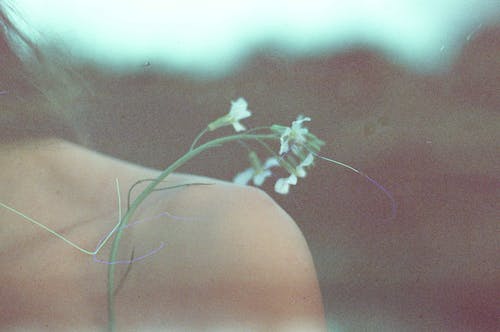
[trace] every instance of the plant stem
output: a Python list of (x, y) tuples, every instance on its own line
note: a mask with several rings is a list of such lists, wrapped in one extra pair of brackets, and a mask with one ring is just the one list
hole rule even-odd
[(185, 163), (194, 157), (207, 149), (222, 145), (229, 142), (239, 140), (257, 140), (276, 139), (280, 137), (275, 134), (264, 134), (260, 135), (252, 134), (239, 134), (218, 138), (203, 144), (196, 148), (190, 150), (168, 167), (139, 194), (124, 215), (118, 227), (113, 241), (109, 258), (108, 273), (108, 289), (107, 293), (108, 301), (108, 331), (113, 332), (116, 330), (116, 322), (114, 306), (114, 292), (115, 284), (114, 280), (115, 268), (115, 264), (112, 263), (116, 261), (117, 255), (124, 228), (126, 227), (134, 213), (142, 202), (154, 191), (156, 186), (177, 169)]

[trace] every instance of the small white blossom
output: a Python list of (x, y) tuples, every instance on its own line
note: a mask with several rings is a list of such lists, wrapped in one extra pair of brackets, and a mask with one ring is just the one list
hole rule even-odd
[(251, 152), (249, 156), (252, 165), (253, 166), (236, 175), (232, 182), (243, 185), (247, 185), (251, 179), (256, 186), (261, 186), (264, 182), (266, 178), (272, 175), (270, 168), (280, 165), (276, 158), (272, 157), (267, 159), (263, 167), (255, 152)]
[(280, 136), (280, 149), (279, 153), (281, 156), (291, 151), (302, 159), (305, 159), (304, 149), (317, 154), (325, 143), (313, 134), (306, 128), (302, 127), (303, 122), (310, 121), (312, 120), (310, 118), (299, 115), (296, 120), (292, 123), (291, 127), (287, 127), (279, 125), (271, 125), (271, 131), (272, 131)]
[(308, 154), (306, 158), (296, 167), (295, 172), (295, 173), (297, 176), (302, 178), (306, 176), (307, 174), (304, 168), (312, 165), (314, 158), (312, 154)]
[(300, 115), (297, 120), (293, 121), (291, 127), (286, 127), (280, 137), (281, 145), (280, 149), (279, 154), (282, 155), (290, 150), (290, 144), (304, 144), (307, 140), (308, 129), (302, 127), (302, 123), (306, 121), (311, 121), (310, 117), (304, 117)]
[(267, 169), (278, 166), (280, 165), (278, 161), (275, 157), (272, 157), (267, 159), (264, 165), (264, 168)]
[(269, 170), (264, 170), (256, 171), (256, 170), (252, 168), (248, 168), (238, 174), (237, 174), (233, 180), (233, 182), (237, 184), (246, 185), (252, 180), (255, 185), (257, 186), (261, 186), (264, 182), (266, 178), (272, 175), (271, 171)]
[(289, 177), (285, 178), (281, 178), (276, 181), (275, 186), (274, 188), (277, 193), (284, 194), (284, 195), (288, 194), (290, 185), (296, 185), (297, 181), (297, 177), (293, 174), (292, 173)]
[(254, 169), (250, 167), (239, 173), (233, 178), (233, 182), (237, 184), (243, 185), (247, 185), (250, 180), (252, 180), (253, 177), (255, 172), (254, 173)]
[(231, 108), (228, 114), (214, 121), (208, 125), (208, 130), (212, 131), (221, 127), (231, 125), (233, 126), (236, 132), (247, 130), (239, 121), (243, 119), (247, 118), (251, 116), (251, 111), (247, 109), (248, 104), (244, 98), (239, 98), (235, 101), (231, 101)]
[(242, 131), (246, 129), (243, 125), (239, 123), (239, 120), (250, 117), (252, 113), (249, 111), (247, 107), (248, 105), (245, 99), (241, 98), (237, 99), (239, 100), (233, 101), (232, 102), (232, 106), (230, 110), (229, 115), (230, 121), (234, 128), (236, 132)]

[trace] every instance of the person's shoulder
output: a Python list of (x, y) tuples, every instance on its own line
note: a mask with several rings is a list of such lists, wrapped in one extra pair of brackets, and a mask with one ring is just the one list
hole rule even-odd
[(272, 324), (294, 320), (300, 320), (322, 324), (323, 316), (321, 299), (315, 270), (311, 255), (303, 235), (295, 222), (268, 194), (258, 188), (238, 185), (213, 179), (182, 175), (176, 179), (193, 183), (210, 183), (210, 185), (193, 185), (179, 190), (174, 199), (164, 205), (175, 209), (178, 214), (189, 211), (189, 215), (201, 217), (200, 221), (183, 227), (187, 230), (177, 235), (192, 245), (184, 243), (190, 255), (185, 261), (191, 272), (196, 271), (196, 277), (212, 281), (205, 286), (213, 287), (223, 303), (233, 303), (233, 309), (248, 310), (248, 314), (268, 318)]
[(176, 184), (191, 184), (177, 193), (175, 200), (177, 206), (189, 204), (188, 210), (204, 211), (204, 216), (211, 219), (215, 222), (230, 223), (224, 227), (229, 227), (235, 231), (239, 230), (263, 240), (264, 235), (275, 237), (274, 242), (280, 238), (287, 238), (305, 244), (303, 236), (293, 219), (264, 191), (256, 187), (239, 185), (211, 178), (184, 174), (176, 174), (174, 180)]

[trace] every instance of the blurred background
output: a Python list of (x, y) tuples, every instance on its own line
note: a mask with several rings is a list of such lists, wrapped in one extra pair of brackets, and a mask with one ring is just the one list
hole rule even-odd
[[(337, 166), (321, 161), (286, 197), (273, 193), (272, 183), (263, 187), (297, 221), (311, 248), (319, 276), (330, 331), (498, 331), (500, 312), (499, 242), (500, 146), (500, 2), (483, 0), (407, 0), (225, 1), (221, 0), (147, 1), (55, 1), (19, 0), (16, 5), (27, 21), (21, 22), (40, 43), (63, 45), (92, 93), (73, 101), (73, 107), (82, 109), (77, 118), (83, 144), (107, 154), (155, 168), (164, 168), (182, 155), (205, 124), (229, 111), (230, 101), (244, 96), (254, 115), (244, 123), (254, 127), (276, 123), (287, 125), (302, 113), (312, 118), (311, 131), (327, 142), (322, 155), (347, 163), (373, 177), (393, 194), (398, 206), (397, 217), (389, 221), (390, 203), (383, 193), (363, 178)], [(203, 155), (180, 170), (229, 180), (248, 165), (246, 153), (238, 144)]]

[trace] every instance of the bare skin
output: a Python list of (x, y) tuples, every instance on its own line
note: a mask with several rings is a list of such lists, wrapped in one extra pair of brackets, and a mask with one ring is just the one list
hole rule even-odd
[[(119, 254), (120, 259), (138, 257), (163, 243), (165, 247), (157, 254), (129, 265), (117, 266), (116, 281), (123, 280), (116, 296), (117, 331), (158, 330), (259, 330), (324, 331), (325, 327), (321, 298), (311, 255), (300, 231), (289, 216), (261, 191), (207, 178), (175, 174), (168, 178), (167, 185), (195, 182), (216, 183), (209, 186), (193, 186), (155, 193), (145, 201), (132, 220), (154, 219), (125, 230)], [(121, 198), (126, 202), (126, 191), (136, 180), (154, 177), (158, 172), (111, 158), (59, 140), (45, 140), (1, 148), (0, 201), (13, 207), (59, 231), (84, 248), (93, 250), (101, 236), (112, 229), (117, 220), (117, 200), (114, 182), (118, 177), (122, 189)], [(106, 298), (107, 265), (93, 262), (92, 257), (78, 251), (16, 215), (1, 209), (0, 256), (1, 271), (0, 330), (7, 331), (19, 328), (30, 330), (70, 331), (105, 330), (107, 321)], [(99, 259), (108, 259), (109, 249), (107, 245), (98, 255)]]

